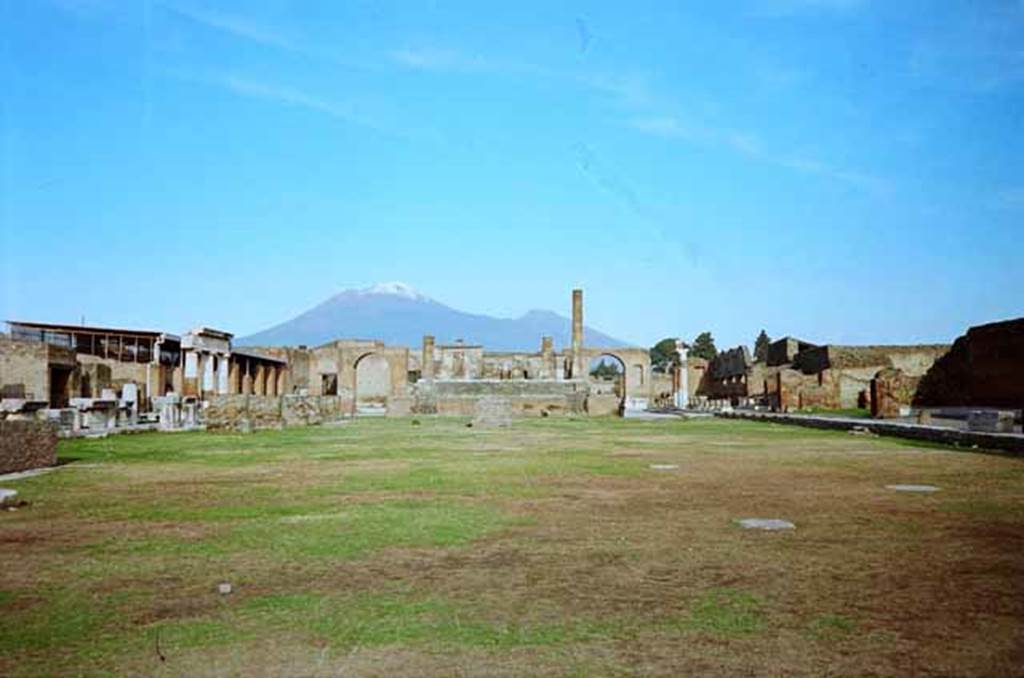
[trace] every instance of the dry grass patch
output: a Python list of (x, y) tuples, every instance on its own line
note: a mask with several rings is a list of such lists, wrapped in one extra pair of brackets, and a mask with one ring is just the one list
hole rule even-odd
[[(737, 421), (534, 420), (518, 422), (509, 430), (468, 430), (460, 420), (424, 419), (419, 427), (404, 420), (359, 420), (346, 427), (233, 434), (144, 435), (62, 443), (61, 454), (87, 465), (12, 483), (32, 505), (0, 516), (0, 552), (7, 566), (0, 590), (0, 674), (136, 674), (442, 675), (745, 674), (789, 675), (854, 674), (1010, 675), (1024, 664), (1024, 463), (1017, 459), (911, 446), (879, 438)], [(742, 530), (734, 522), (741, 517), (784, 518), (797, 524), (795, 532), (767, 533)], [(885, 489), (893, 483), (927, 483), (943, 488), (932, 495), (911, 495)], [(671, 472), (651, 471), (652, 462), (679, 465)], [(231, 596), (216, 593), (221, 580), (234, 584)]]

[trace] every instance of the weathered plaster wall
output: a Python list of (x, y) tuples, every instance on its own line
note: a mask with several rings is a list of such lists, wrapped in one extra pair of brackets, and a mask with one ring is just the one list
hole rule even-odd
[(435, 369), (434, 373), (438, 379), (481, 379), (484, 375), (484, 356), (483, 347), (466, 345), (437, 345), (435, 349)]
[(12, 397), (20, 397), (32, 400), (49, 400), (48, 348), (46, 344), (13, 340), (5, 336), (0, 336), (0, 395), (5, 393)]
[(388, 362), (383, 356), (376, 354), (370, 354), (360, 360), (356, 370), (356, 396), (359, 402), (385, 403), (392, 391), (391, 384), (390, 366)]

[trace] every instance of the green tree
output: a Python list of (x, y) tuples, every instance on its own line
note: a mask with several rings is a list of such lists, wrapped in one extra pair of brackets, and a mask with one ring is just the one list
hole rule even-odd
[(616, 363), (608, 361), (601, 361), (590, 370), (590, 374), (593, 378), (612, 380), (618, 377), (621, 373), (620, 368)]
[(688, 352), (688, 357), (696, 357), (711, 360), (716, 357), (718, 352), (715, 346), (713, 337), (710, 331), (706, 331), (699, 334), (695, 339)]
[(669, 368), (669, 366), (677, 364), (679, 360), (676, 351), (676, 339), (672, 338), (665, 338), (653, 346), (649, 351), (651, 361), (652, 369), (661, 372), (666, 372)]
[(763, 328), (755, 340), (754, 351), (754, 356), (755, 360), (766, 361), (768, 350), (771, 340)]

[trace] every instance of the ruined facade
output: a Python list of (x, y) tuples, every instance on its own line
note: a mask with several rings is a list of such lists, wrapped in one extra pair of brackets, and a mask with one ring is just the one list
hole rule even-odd
[[(540, 337), (537, 352), (488, 352), (484, 346), (463, 343), (437, 345), (432, 335), (425, 335), (421, 347), (388, 346), (379, 340), (339, 339), (319, 346), (234, 348), (231, 333), (200, 326), (179, 336), (160, 332), (9, 321), (11, 335), (0, 340), (0, 378), (5, 416), (41, 416), (58, 420), (70, 430), (96, 432), (148, 425), (168, 430), (193, 426), (243, 428), (319, 422), (362, 414), (408, 415), (413, 414), (472, 415), (481, 399), (503, 402), (516, 415), (545, 415), (569, 413), (612, 414), (645, 409), (651, 404), (654, 387), (646, 348), (602, 348), (583, 345), (583, 291), (572, 291), (572, 342), (564, 352), (555, 351), (552, 337)], [(590, 362), (603, 358), (619, 363), (620, 377), (609, 382), (590, 375)]]
[[(698, 393), (709, 404), (757, 405), (783, 412), (816, 409), (829, 410), (855, 408), (871, 409), (878, 416), (897, 416), (909, 406), (915, 384), (949, 348), (945, 345), (869, 346), (818, 345), (791, 337), (785, 337), (769, 345), (765, 361), (753, 361), (745, 346), (723, 352), (711, 361)], [(879, 403), (874, 405), (877, 392)]]

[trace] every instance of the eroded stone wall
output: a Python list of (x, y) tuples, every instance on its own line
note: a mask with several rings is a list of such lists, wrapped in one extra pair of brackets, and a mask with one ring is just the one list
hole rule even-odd
[(336, 420), (351, 414), (352, 400), (336, 396), (306, 396), (293, 394), (284, 396), (218, 395), (209, 397), (202, 412), (203, 422), (210, 429), (243, 430), (247, 428), (277, 428), (283, 426), (313, 425)]
[(431, 383), (421, 381), (412, 387), (414, 404), (411, 409), (415, 413), (455, 416), (474, 416), (477, 402), (484, 397), (496, 397), (506, 399), (513, 414), (517, 416), (535, 416), (565, 414), (580, 414), (584, 412), (588, 391), (587, 383), (580, 381), (533, 380), (512, 381), (508, 380), (478, 380), (474, 381), (436, 380)]
[(47, 422), (28, 420), (9, 420), (0, 420), (0, 473), (9, 473), (56, 465), (57, 430), (55, 426)]

